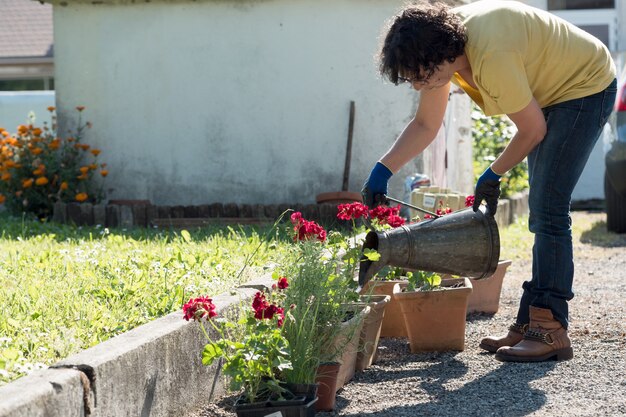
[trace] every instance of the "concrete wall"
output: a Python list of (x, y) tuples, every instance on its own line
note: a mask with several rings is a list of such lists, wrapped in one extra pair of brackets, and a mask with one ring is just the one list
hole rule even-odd
[(25, 91), (21, 92), (0, 92), (0, 126), (12, 133), (16, 133), (18, 125), (30, 123), (28, 116), (30, 112), (34, 112), (35, 116), (35, 122), (39, 127), (45, 121), (50, 122), (49, 114), (47, 107), (55, 105), (55, 95), (54, 91)]
[[(75, 105), (86, 105), (85, 117), (94, 124), (85, 141), (103, 150), (101, 157), (109, 166), (110, 198), (150, 199), (154, 204), (198, 204), (216, 202), (257, 203), (312, 203), (317, 193), (341, 190), (345, 157), (350, 99), (357, 103), (349, 190), (358, 192), (377, 158), (386, 151), (415, 112), (418, 95), (407, 87), (395, 87), (378, 78), (375, 60), (382, 24), (405, 2), (401, 0), (376, 1), (370, 0), (303, 1), (269, 0), (265, 1), (158, 1), (142, 3), (108, 1), (98, 4), (54, 1), (55, 53), (57, 104), (60, 120), (70, 120)], [(419, 171), (419, 160), (414, 160), (392, 179), (390, 192), (402, 196), (404, 176)]]

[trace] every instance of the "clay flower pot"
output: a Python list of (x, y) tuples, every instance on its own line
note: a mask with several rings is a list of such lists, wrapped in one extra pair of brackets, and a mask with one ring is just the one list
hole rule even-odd
[(371, 296), (361, 296), (361, 300), (365, 301), (370, 308), (370, 312), (365, 319), (361, 333), (355, 368), (357, 372), (359, 372), (369, 368), (374, 361), (380, 337), (385, 310), (391, 299), (390, 295), (373, 295)]
[(407, 286), (407, 281), (403, 280), (378, 281), (374, 280), (368, 282), (364, 287), (361, 294), (384, 295), (388, 295), (392, 298), (385, 308), (385, 312), (382, 323), (380, 337), (391, 337), (398, 338), (400, 337), (407, 338), (407, 331), (405, 326), (403, 314), (399, 304), (394, 297), (394, 294), (399, 293)]
[(468, 301), (467, 314), (477, 312), (490, 314), (494, 314), (498, 311), (503, 280), (507, 269), (512, 264), (511, 260), (500, 260), (494, 274), (485, 278), (472, 280), (473, 290)]
[[(342, 329), (338, 335), (335, 344), (339, 347), (343, 346), (343, 350), (338, 360), (340, 366), (338, 374), (336, 390), (340, 389), (354, 377), (356, 370), (356, 362), (359, 349), (359, 344), (361, 332), (366, 319), (370, 312), (370, 307), (366, 305), (360, 305), (356, 303), (347, 307), (354, 310), (355, 313), (351, 319), (341, 324)], [(349, 340), (345, 339), (349, 336)]]
[(318, 389), (317, 394), (318, 400), (315, 406), (316, 411), (330, 411), (334, 410), (336, 401), (336, 387), (339, 370), (341, 365), (337, 362), (332, 362), (328, 363), (319, 364), (316, 377), (316, 382), (318, 385)]
[(467, 277), (459, 279), (446, 279), (442, 280), (440, 289), (429, 291), (416, 291), (395, 293), (394, 297), (400, 305), (403, 314), (412, 353), (427, 351), (464, 351), (466, 315), (468, 299), (472, 291), (472, 283)]

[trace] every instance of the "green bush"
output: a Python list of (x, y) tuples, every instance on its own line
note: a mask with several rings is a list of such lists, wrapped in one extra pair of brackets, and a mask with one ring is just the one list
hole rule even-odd
[[(473, 151), (474, 159), (473, 164), (475, 179), (476, 181), (480, 175), (502, 152), (512, 138), (515, 132), (515, 127), (507, 118), (498, 116), (492, 117), (488, 117), (475, 105), (472, 112), (473, 128), (472, 132), (473, 142)], [(528, 174), (526, 158), (525, 160), (513, 168), (502, 178), (501, 197), (505, 198), (528, 188)]]

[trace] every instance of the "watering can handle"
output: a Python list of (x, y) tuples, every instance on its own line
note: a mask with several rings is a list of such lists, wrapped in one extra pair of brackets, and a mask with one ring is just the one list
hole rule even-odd
[(438, 218), (442, 216), (440, 215), (407, 203), (397, 199), (385, 195), (385, 198), (390, 201), (398, 203), (415, 210), (417, 210), (426, 214), (433, 216), (434, 218)]

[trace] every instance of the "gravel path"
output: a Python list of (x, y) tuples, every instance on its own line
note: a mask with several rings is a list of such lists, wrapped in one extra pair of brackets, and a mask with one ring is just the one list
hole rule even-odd
[[(574, 238), (576, 274), (574, 284), (575, 299), (570, 303), (570, 334), (574, 349), (574, 360), (533, 364), (501, 363), (477, 347), (480, 339), (486, 335), (502, 333), (514, 319), (523, 281), (529, 278), (531, 269), (530, 260), (515, 260), (508, 270), (504, 281), (499, 312), (495, 316), (473, 315), (468, 318), (465, 351), (456, 353), (410, 354), (406, 339), (382, 339), (378, 363), (358, 375), (338, 393), (336, 411), (332, 413), (317, 413), (320, 417), (343, 416), (526, 416), (626, 416), (626, 262), (626, 235), (610, 235), (593, 223), (605, 221), (605, 213), (574, 212), (572, 216), (575, 224), (583, 224), (587, 230)], [(186, 417), (233, 417), (228, 405), (235, 397), (224, 397), (209, 407), (191, 414)]]

